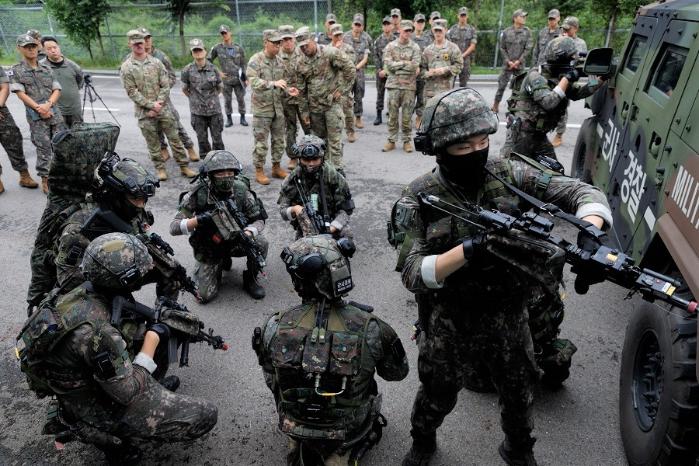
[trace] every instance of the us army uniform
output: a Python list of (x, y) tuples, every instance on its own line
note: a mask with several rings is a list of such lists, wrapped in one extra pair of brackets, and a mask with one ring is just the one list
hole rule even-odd
[(463, 28), (457, 23), (452, 26), (447, 32), (446, 36), (447, 40), (457, 45), (462, 55), (463, 62), (463, 66), (458, 76), (459, 78), (459, 87), (467, 87), (470, 76), (470, 71), (471, 55), (463, 58), (463, 53), (468, 49), (470, 45), (477, 43), (477, 32), (474, 26), (468, 24)]
[[(533, 47), (533, 40), (531, 32), (529, 28), (525, 26), (518, 28), (510, 26), (501, 33), (500, 43), (500, 47), (503, 63), (503, 68), (500, 73), (498, 80), (498, 87), (494, 101), (499, 104), (502, 99), (505, 90), (513, 75), (517, 75), (526, 70), (526, 61)], [(510, 69), (507, 65), (507, 61), (517, 61), (521, 61), (517, 67)]]
[(71, 127), (76, 123), (80, 123), (83, 121), (80, 91), (83, 86), (83, 72), (79, 65), (68, 58), (62, 57), (61, 62), (54, 62), (47, 58), (41, 62), (50, 67), (55, 78), (61, 86), (61, 94), (57, 103), (66, 126)]
[[(451, 89), (453, 81), (460, 74), (464, 62), (459, 47), (449, 40), (445, 40), (441, 46), (433, 43), (424, 50), (421, 61), (421, 74), (425, 83), (424, 88), (424, 101), (428, 100), (432, 97), (442, 92)], [(431, 70), (437, 75), (427, 76)]]
[(392, 33), (387, 34), (382, 34), (378, 36), (374, 42), (374, 61), (376, 72), (377, 99), (376, 104), (376, 108), (377, 118), (381, 116), (384, 108), (385, 92), (385, 87), (388, 76), (381, 78), (378, 72), (384, 68), (384, 64), (383, 59), (384, 55), (384, 51), (387, 45), (395, 39)]
[[(292, 145), (296, 142), (299, 123), (303, 130), (304, 134), (310, 133), (310, 125), (306, 125), (302, 117), (300, 107), (300, 96), (294, 97), (285, 92), (282, 97), (282, 102), (286, 127), (285, 140), (285, 148), (287, 156), (293, 155)], [(297, 77), (297, 66), (303, 55), (297, 45), (292, 53), (287, 53), (282, 46), (278, 55), (282, 61), (284, 68), (284, 78), (289, 88), (294, 87), (298, 88)], [(281, 38), (284, 38), (285, 32), (282, 32), (280, 27)], [(290, 33), (293, 38), (294, 33), (292, 30)]]
[[(416, 98), (414, 111), (417, 116), (421, 118), (423, 113), (425, 100), (424, 95), (425, 79), (419, 74), (416, 81)], [(432, 43), (434, 38), (424, 29), (419, 37), (416, 32), (414, 32), (411, 39), (419, 46), (421, 53), (426, 49), (426, 47)], [(419, 14), (415, 16), (416, 23), (419, 19), (426, 20), (423, 14)]]
[[(355, 58), (355, 65), (364, 59), (369, 57), (372, 48), (373, 42), (370, 35), (363, 30), (359, 37), (354, 37), (353, 33), (350, 31), (343, 35), (343, 41), (353, 47)], [(365, 92), (365, 72), (366, 64), (360, 69), (356, 69), (356, 77), (352, 91), (354, 96), (353, 113), (355, 118), (360, 118), (363, 114), (363, 99)], [(355, 22), (360, 21), (363, 25), (363, 18), (355, 17)]]
[(245, 59), (245, 53), (243, 48), (239, 45), (235, 43), (228, 45), (220, 43), (212, 47), (209, 58), (212, 62), (218, 58), (221, 72), (225, 74), (223, 81), (223, 91), (225, 106), (225, 112), (227, 116), (232, 115), (232, 94), (235, 93), (239, 113), (243, 119), (246, 113), (245, 98), (245, 81), (249, 79), (246, 74), (247, 63)]
[[(7, 154), (13, 169), (18, 172), (25, 172), (29, 169), (24, 155), (22, 143), (22, 135), (14, 120), (12, 114), (4, 103), (0, 108), (0, 141)], [(9, 79), (6, 74), (4, 68), (0, 66), (0, 86), (5, 85), (9, 85)], [(0, 164), (0, 176), (2, 173), (2, 167)]]
[[(354, 117), (353, 111), (354, 105), (354, 101), (353, 90), (355, 82), (355, 78), (353, 77), (351, 84), (349, 93), (341, 97), (345, 131), (349, 142), (355, 142)], [(340, 37), (340, 41), (337, 45), (331, 44), (330, 46), (337, 48), (347, 56), (353, 65), (356, 75), (356, 68), (353, 64), (356, 64), (357, 60), (354, 48), (349, 44), (345, 42)], [(337, 30), (342, 31), (341, 25), (336, 24), (332, 26), (331, 32)]]
[[(211, 62), (207, 61), (203, 67), (199, 67), (195, 62), (189, 64), (182, 70), (181, 77), (184, 91), (188, 97), (191, 116), (191, 123), (197, 135), (199, 152), (203, 157), (211, 150), (221, 150), (225, 148), (222, 138), (223, 124), (223, 118), (219, 96), (223, 88), (222, 80), (218, 70)], [(209, 143), (209, 131), (211, 135), (212, 144)]]

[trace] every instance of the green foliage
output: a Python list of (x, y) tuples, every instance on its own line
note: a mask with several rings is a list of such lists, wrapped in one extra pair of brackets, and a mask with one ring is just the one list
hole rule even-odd
[(60, 24), (65, 30), (69, 38), (74, 42), (88, 49), (92, 57), (91, 42), (100, 38), (100, 26), (111, 9), (107, 0), (45, 0), (45, 4), (51, 14)]

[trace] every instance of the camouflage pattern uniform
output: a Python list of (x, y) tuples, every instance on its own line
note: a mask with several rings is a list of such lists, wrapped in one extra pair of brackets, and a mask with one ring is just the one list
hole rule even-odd
[(387, 45), (394, 40), (393, 34), (386, 35), (382, 33), (374, 42), (374, 62), (376, 70), (376, 75), (377, 97), (376, 108), (377, 116), (381, 116), (384, 106), (385, 87), (388, 76), (381, 78), (378, 74), (384, 67), (383, 56), (384, 58), (384, 51)]
[[(207, 61), (203, 67), (199, 67), (195, 62), (189, 64), (182, 70), (181, 77), (184, 92), (188, 94), (191, 117), (191, 123), (197, 135), (199, 152), (203, 157), (211, 150), (221, 150), (225, 148), (222, 138), (223, 126), (223, 118), (219, 96), (223, 88), (222, 80), (218, 70), (212, 63)], [(208, 132), (210, 132), (213, 144), (209, 144)]]
[(80, 91), (83, 86), (83, 72), (78, 64), (67, 58), (63, 57), (60, 62), (54, 62), (48, 59), (42, 60), (42, 63), (50, 67), (55, 78), (61, 86), (61, 94), (57, 103), (65, 124), (70, 128), (73, 124), (82, 122), (82, 107)]
[[(54, 76), (49, 66), (39, 62), (36, 68), (33, 68), (24, 60), (10, 68), (7, 74), (10, 79), (10, 92), (24, 92), (38, 104), (47, 102), (54, 90), (61, 90), (61, 86)], [(53, 116), (47, 119), (42, 119), (36, 111), (25, 106), (26, 110), (26, 116), (30, 131), (32, 144), (36, 147), (37, 159), (36, 166), (37, 174), (43, 178), (48, 176), (49, 166), (52, 156), (51, 140), (55, 134), (65, 128), (60, 109), (57, 105), (51, 109)]]
[[(174, 158), (180, 167), (187, 167), (188, 161), (183, 143), (178, 133), (177, 120), (172, 111), (172, 106), (169, 100), (171, 86), (167, 70), (159, 60), (149, 55), (143, 60), (136, 60), (131, 54), (121, 66), (120, 71), (121, 80), (128, 96), (135, 103), (135, 115), (138, 120), (139, 127), (146, 141), (150, 157), (156, 169), (165, 169), (165, 163), (162, 158), (157, 130), (162, 129), (170, 144)], [(150, 118), (147, 114), (157, 101), (163, 102), (163, 108), (157, 116)]]
[[(468, 24), (462, 28), (458, 23), (455, 24), (447, 31), (446, 38), (450, 41), (457, 45), (462, 54), (467, 50), (469, 46), (477, 43), (477, 32), (474, 26)], [(471, 55), (465, 58), (462, 55), (463, 65), (462, 69), (459, 75), (459, 87), (467, 87), (468, 81), (470, 77), (470, 71)]]
[(389, 103), (388, 142), (395, 143), (398, 137), (399, 129), (399, 113), (401, 111), (402, 143), (410, 143), (412, 135), (412, 124), (411, 119), (415, 101), (416, 79), (421, 59), (420, 47), (410, 39), (407, 44), (401, 44), (398, 39), (387, 45), (384, 54), (384, 69), (388, 76), (386, 86), (389, 93)]
[[(446, 39), (444, 43), (440, 46), (435, 43), (433, 43), (426, 48), (422, 54), (421, 67), (421, 74), (425, 82), (424, 91), (424, 101), (428, 100), (435, 95), (451, 89), (453, 80), (461, 71), (463, 64), (462, 54), (458, 46)], [(427, 71), (446, 67), (446, 71), (440, 75), (430, 76), (426, 76)]]
[[(556, 128), (556, 132), (558, 135), (562, 135), (565, 133), (567, 126), (568, 113), (566, 107), (566, 110), (561, 118), (558, 123)], [(585, 41), (577, 36), (572, 38), (575, 44), (576, 49), (578, 53), (587, 53), (587, 45)]]
[[(7, 154), (13, 169), (19, 172), (28, 169), (27, 163), (24, 155), (22, 143), (22, 135), (14, 120), (12, 115), (5, 104), (0, 107), (0, 142)], [(0, 85), (4, 85), (9, 84), (9, 79), (6, 74), (4, 68), (0, 67)], [(2, 167), (0, 164), (0, 176), (2, 173)]]
[(284, 78), (285, 69), (283, 61), (278, 55), (272, 58), (265, 55), (264, 50), (253, 55), (247, 65), (247, 71), (252, 91), (253, 132), (255, 143), (253, 158), (253, 165), (257, 168), (264, 167), (268, 149), (268, 140), (271, 135), (271, 158), (273, 163), (280, 163), (284, 150), (285, 120), (282, 102), (284, 91), (274, 86), (273, 82)]
[[(345, 131), (348, 136), (354, 133), (354, 116), (353, 112), (354, 104), (354, 100), (353, 91), (356, 79), (353, 78), (349, 92), (341, 97)], [(343, 41), (341, 41), (337, 46), (331, 45), (331, 46), (336, 48), (343, 52), (354, 65), (357, 61), (354, 48), (349, 44)], [(354, 67), (355, 75), (357, 74), (356, 67)]]
[[(351, 31), (346, 33), (343, 37), (344, 42), (352, 46), (355, 56), (355, 65), (371, 54), (372, 50), (373, 42), (370, 35), (363, 30), (359, 38), (355, 38)], [(363, 113), (363, 99), (365, 92), (365, 75), (366, 63), (365, 66), (356, 70), (356, 77), (352, 91), (354, 96), (354, 100), (353, 113), (355, 117), (360, 117)]]
[[(245, 93), (246, 68), (247, 64), (244, 50), (240, 45), (236, 44), (227, 45), (223, 43), (219, 43), (212, 48), (208, 59), (213, 62), (218, 57), (221, 72), (227, 76), (223, 79), (224, 91), (223, 91), (226, 115), (232, 115), (232, 93), (235, 92), (239, 112), (242, 118), (245, 114), (246, 110), (244, 97)], [(243, 80), (240, 79), (239, 72), (243, 76)]]
[[(425, 82), (424, 78), (419, 74), (416, 80), (416, 98), (414, 111), (417, 116), (422, 116), (425, 102), (424, 94)], [(419, 47), (422, 54), (427, 47), (433, 42), (434, 38), (425, 31), (423, 29), (423, 33), (418, 37), (415, 32), (411, 38)]]
[(533, 65), (541, 65), (546, 63), (545, 55), (545, 51), (549, 42), (553, 39), (562, 35), (563, 31), (560, 27), (558, 27), (552, 31), (547, 26), (541, 29), (538, 34), (536, 43), (533, 52)]
[[(287, 156), (291, 156), (293, 152), (291, 148), (296, 141), (298, 132), (298, 125), (300, 124), (305, 134), (310, 134), (310, 126), (305, 124), (301, 114), (300, 105), (300, 96), (294, 97), (285, 92), (282, 97), (282, 102), (286, 125), (285, 146)], [(297, 77), (297, 67), (303, 55), (297, 45), (292, 53), (287, 53), (282, 47), (278, 55), (282, 60), (284, 67), (284, 78), (289, 88), (294, 87), (298, 88)]]
[(322, 45), (327, 46), (331, 44), (332, 40), (332, 38), (325, 32), (319, 32), (316, 36), (315, 40), (318, 45)]
[[(498, 80), (498, 88), (494, 99), (497, 103), (501, 101), (505, 90), (513, 75), (517, 75), (523, 72), (526, 68), (526, 61), (529, 56), (533, 46), (533, 40), (531, 32), (529, 28), (525, 26), (518, 28), (510, 26), (501, 33), (500, 42), (500, 47), (503, 63), (503, 68), (500, 73)], [(513, 69), (508, 69), (506, 62), (520, 60), (518, 67)]]

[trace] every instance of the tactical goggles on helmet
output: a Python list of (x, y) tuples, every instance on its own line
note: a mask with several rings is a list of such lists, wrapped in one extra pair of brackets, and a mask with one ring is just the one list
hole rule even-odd
[(297, 157), (308, 159), (313, 159), (320, 158), (324, 156), (325, 147), (323, 143), (323, 145), (312, 144), (308, 144), (298, 145), (294, 144), (292, 147), (293, 154)]

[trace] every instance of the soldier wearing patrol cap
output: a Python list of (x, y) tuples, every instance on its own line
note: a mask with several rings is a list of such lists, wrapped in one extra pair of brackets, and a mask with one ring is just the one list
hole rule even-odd
[[(353, 96), (351, 90), (348, 94), (341, 97), (342, 103), (342, 107), (344, 118), (344, 126), (348, 142), (352, 143), (356, 141), (356, 134), (354, 128), (353, 105)], [(341, 24), (337, 23), (331, 26), (330, 32), (332, 39), (331, 45), (346, 54), (352, 63), (356, 63), (356, 55), (353, 47), (343, 40), (344, 31)], [(352, 89), (354, 86), (355, 78), (352, 78)], [(356, 78), (356, 66), (355, 68), (355, 76)]]
[(430, 38), (433, 43), (434, 40), (434, 36), (431, 30), (434, 20), (439, 19), (441, 19), (441, 13), (438, 11), (432, 11), (429, 16), (428, 19), (428, 24), (430, 28), (427, 32), (427, 34)]
[(354, 100), (354, 106), (353, 110), (355, 127), (360, 129), (364, 127), (362, 119), (363, 109), (363, 99), (365, 92), (365, 69), (372, 50), (373, 42), (371, 36), (364, 31), (364, 16), (358, 13), (354, 15), (352, 26), (352, 31), (345, 33), (343, 40), (354, 48), (356, 76), (353, 88)]
[(383, 61), (384, 51), (387, 45), (394, 40), (393, 28), (390, 16), (385, 16), (382, 21), (382, 34), (378, 36), (374, 42), (374, 62), (376, 69), (376, 85), (377, 89), (376, 112), (376, 117), (373, 123), (376, 126), (382, 124), (382, 114), (384, 107), (385, 86), (387, 78), (386, 72), (383, 68)]
[(238, 44), (234, 43), (230, 28), (226, 25), (220, 25), (219, 31), (222, 41), (211, 49), (209, 56), (209, 60), (213, 61), (218, 59), (224, 86), (223, 90), (226, 116), (226, 122), (225, 127), (230, 127), (233, 125), (232, 114), (232, 95), (235, 91), (241, 126), (248, 126), (245, 116), (246, 112), (245, 101), (245, 89), (249, 83), (246, 73), (247, 62), (245, 59), (245, 50)]
[(402, 18), (401, 12), (399, 8), (393, 8), (390, 13), (393, 30), (393, 35), (396, 40), (400, 34), (400, 25)]
[(476, 30), (472, 25), (468, 24), (468, 11), (467, 7), (460, 7), (458, 11), (458, 23), (452, 26), (448, 31), (446, 35), (447, 40), (457, 45), (461, 52), (463, 60), (463, 66), (459, 76), (459, 87), (466, 87), (470, 76), (470, 68), (471, 58), (475, 52), (477, 41), (477, 34)]
[(38, 61), (44, 60), (48, 57), (43, 49), (42, 39), (42, 35), (39, 30), (34, 29), (30, 29), (25, 33), (30, 36), (39, 44), (38, 55)]
[(500, 50), (502, 55), (503, 67), (500, 73), (498, 81), (498, 87), (496, 92), (492, 110), (497, 113), (505, 90), (512, 77), (522, 73), (526, 70), (526, 60), (532, 50), (533, 44), (533, 39), (530, 29), (525, 26), (526, 18), (528, 13), (522, 9), (518, 9), (513, 12), (512, 20), (514, 24), (507, 28), (501, 33), (500, 40)]
[[(411, 39), (420, 47), (422, 53), (428, 45), (432, 43), (433, 37), (425, 31), (426, 18), (424, 14), (419, 13), (414, 16), (413, 24), (414, 26), (414, 32)], [(418, 76), (416, 82), (416, 99), (414, 111), (416, 115), (415, 125), (419, 127), (419, 122), (422, 117), (422, 112), (424, 107), (423, 92), (425, 83), (422, 76)]]
[(316, 42), (321, 45), (330, 45), (332, 41), (332, 37), (330, 29), (337, 21), (336, 15), (330, 13), (326, 15), (324, 24), (325, 32), (321, 32), (317, 34), (316, 38)]
[(541, 65), (545, 63), (545, 55), (544, 53), (549, 42), (556, 37), (560, 36), (562, 33), (562, 29), (559, 24), (560, 18), (560, 13), (558, 9), (551, 9), (548, 13), (548, 22), (547, 26), (541, 29), (538, 34), (533, 53), (533, 65)]
[[(435, 95), (450, 89), (455, 78), (461, 71), (463, 63), (462, 53), (456, 44), (446, 39), (447, 20), (438, 19), (433, 22), (432, 30), (436, 40), (422, 52), (421, 69), (421, 75), (425, 81), (423, 101), (427, 101)], [(416, 128), (419, 128), (420, 125), (416, 119)]]

